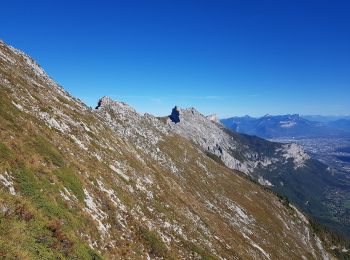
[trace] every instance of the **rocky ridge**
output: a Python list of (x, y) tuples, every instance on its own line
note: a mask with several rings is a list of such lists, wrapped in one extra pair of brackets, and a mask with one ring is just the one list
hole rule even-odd
[(282, 145), (274, 144), (273, 151), (269, 151), (269, 155), (257, 151), (251, 146), (242, 144), (239, 139), (234, 136), (227, 133), (215, 117), (211, 116), (206, 117), (193, 108), (186, 109), (182, 109), (175, 107), (169, 117), (168, 125), (171, 130), (194, 141), (207, 151), (219, 157), (227, 167), (240, 171), (253, 176), (253, 172), (259, 167), (266, 168), (271, 167), (274, 163), (282, 160), (282, 163), (287, 163), (287, 159), (292, 159), (295, 168), (304, 167), (306, 161), (311, 158), (303, 151), (302, 147), (296, 144), (286, 144)]
[(312, 216), (322, 222), (337, 230), (347, 236), (350, 236), (350, 223), (348, 217), (343, 217), (343, 213), (342, 205), (337, 205), (338, 209), (334, 211), (334, 205), (324, 203), (329, 200), (329, 196), (341, 187), (341, 193), (349, 194), (349, 186), (348, 181), (336, 176), (332, 176), (325, 165), (316, 160), (312, 159), (303, 149), (300, 145), (293, 143), (282, 143), (272, 142), (253, 136), (242, 134), (228, 130), (220, 123), (214, 121), (209, 117), (203, 115), (193, 108), (183, 109), (175, 107), (168, 118), (167, 123), (169, 130), (187, 138), (195, 143), (205, 152), (214, 156), (224, 163), (227, 167), (244, 173), (262, 185), (267, 186), (281, 195), (287, 196), (290, 200)]

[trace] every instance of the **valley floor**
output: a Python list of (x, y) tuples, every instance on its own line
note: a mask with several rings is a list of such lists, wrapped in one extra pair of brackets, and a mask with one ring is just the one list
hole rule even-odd
[(350, 178), (350, 136), (346, 137), (317, 137), (313, 138), (309, 137), (289, 138), (280, 138), (270, 139), (271, 141), (287, 143), (285, 142), (294, 142), (299, 144), (303, 146), (305, 150), (315, 158), (324, 163), (332, 168), (332, 170), (344, 174)]

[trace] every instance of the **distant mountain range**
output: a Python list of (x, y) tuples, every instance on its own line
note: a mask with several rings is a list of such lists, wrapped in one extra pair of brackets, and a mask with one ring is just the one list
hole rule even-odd
[(297, 114), (290, 114), (286, 115), (275, 115), (277, 116), (268, 115), (258, 118), (248, 116), (240, 117), (233, 117), (220, 120), (225, 126), (231, 130), (238, 132), (270, 139), (273, 138), (282, 138), (305, 137), (335, 136), (342, 135), (350, 135), (350, 117), (341, 117), (307, 116), (301, 116)]
[(317, 115), (302, 115), (301, 117), (308, 120), (312, 121), (321, 122), (327, 123), (328, 122), (340, 120), (344, 119), (346, 120), (350, 120), (350, 115), (342, 116), (331, 115), (327, 116)]

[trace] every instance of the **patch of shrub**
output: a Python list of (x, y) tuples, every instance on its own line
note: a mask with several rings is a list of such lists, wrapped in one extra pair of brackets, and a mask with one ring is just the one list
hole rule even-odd
[(344, 251), (341, 249), (346, 248), (350, 248), (350, 240), (349, 240), (316, 220), (314, 218), (310, 217), (309, 218), (309, 222), (312, 229), (319, 237), (322, 241), (326, 247), (330, 248), (333, 246), (338, 246), (338, 248), (335, 248), (328, 251), (333, 254), (338, 259), (350, 259), (350, 252), (348, 251)]
[(22, 205), (18, 205), (15, 210), (16, 213), (20, 218), (21, 219), (28, 222), (29, 221), (33, 219), (34, 217), (34, 215), (28, 208), (25, 204), (20, 204)]
[(155, 256), (160, 257), (164, 257), (165, 259), (169, 259), (169, 254), (166, 246), (158, 235), (151, 231), (145, 228), (141, 227), (139, 229), (140, 237), (144, 240), (146, 244), (150, 249), (150, 253)]
[(191, 251), (194, 252), (199, 255), (202, 260), (215, 260), (218, 259), (214, 256), (209, 252), (208, 252), (202, 248), (196, 245), (189, 241), (182, 240), (182, 242), (184, 246), (185, 247)]
[(216, 258), (209, 253), (203, 249), (195, 245), (193, 245), (191, 249), (193, 249), (191, 250), (201, 256), (201, 259), (204, 260), (214, 260), (218, 259)]

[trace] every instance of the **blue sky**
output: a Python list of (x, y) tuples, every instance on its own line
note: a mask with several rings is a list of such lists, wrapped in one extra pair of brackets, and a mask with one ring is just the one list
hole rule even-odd
[(1, 4), (0, 27), (0, 38), (32, 56), (59, 83), (72, 94), (93, 107), (101, 96), (107, 95), (130, 104), (140, 112), (147, 112), (157, 115), (168, 115), (175, 104), (184, 107), (194, 106), (204, 114), (215, 113), (222, 117), (234, 115), (254, 115), (294, 113), (307, 114), (350, 114), (350, 1), (298, 1), (260, 1), (209, 0), (115, 1), (28, 1), (2, 0)]

